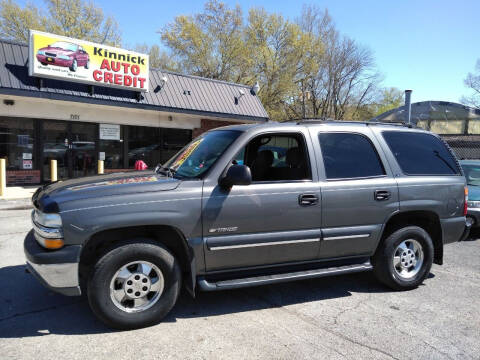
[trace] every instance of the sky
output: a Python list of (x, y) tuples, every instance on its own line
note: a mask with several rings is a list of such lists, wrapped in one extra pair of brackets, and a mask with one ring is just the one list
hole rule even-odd
[[(467, 73), (473, 71), (476, 61), (480, 56), (480, 29), (478, 25), (480, 10), (480, 0), (348, 0), (302, 1), (258, 0), (235, 1), (223, 0), (234, 7), (238, 2), (246, 15), (251, 7), (264, 7), (267, 11), (280, 13), (285, 17), (293, 20), (301, 14), (302, 4), (314, 4), (322, 8), (327, 8), (340, 32), (352, 38), (373, 51), (379, 71), (383, 74), (384, 80), (382, 85), (388, 87), (396, 87), (402, 90), (413, 89), (412, 102), (431, 100), (438, 100), (458, 102), (461, 96), (470, 94), (463, 81)], [(153, 0), (143, 0), (131, 2), (114, 0), (93, 0), (97, 5), (101, 6), (107, 15), (113, 15), (120, 25), (124, 45), (132, 46), (137, 43), (158, 44), (160, 40), (157, 31), (174, 20), (175, 16), (183, 14), (193, 14), (203, 10), (204, 1), (183, 0), (177, 1)]]

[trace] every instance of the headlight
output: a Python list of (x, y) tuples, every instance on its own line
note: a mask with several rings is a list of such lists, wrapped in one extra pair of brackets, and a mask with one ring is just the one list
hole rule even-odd
[(36, 53), (39, 55), (46, 55), (45, 51), (40, 50)]
[(62, 223), (61, 218), (59, 214), (45, 213), (41, 212), (37, 210), (34, 210), (33, 219), (37, 224), (52, 228), (58, 228), (62, 227)]
[(34, 234), (35, 238), (39, 244), (45, 248), (50, 249), (58, 249), (64, 246), (63, 231), (61, 227), (61, 217), (57, 214), (46, 214), (36, 210), (32, 211), (32, 221), (34, 230)]
[(68, 56), (64, 55), (59, 55), (58, 58), (65, 60), (70, 60), (72, 59)]

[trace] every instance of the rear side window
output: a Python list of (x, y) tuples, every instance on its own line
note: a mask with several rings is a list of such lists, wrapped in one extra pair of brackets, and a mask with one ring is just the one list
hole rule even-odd
[(395, 131), (384, 131), (383, 136), (395, 157), (404, 174), (409, 175), (459, 175), (460, 173), (457, 163), (451, 152), (439, 138), (427, 133), (419, 133)]
[(385, 175), (384, 169), (376, 151), (370, 140), (363, 135), (351, 133), (319, 133), (319, 139), (323, 157), (327, 179), (336, 179), (359, 178), (373, 177)]

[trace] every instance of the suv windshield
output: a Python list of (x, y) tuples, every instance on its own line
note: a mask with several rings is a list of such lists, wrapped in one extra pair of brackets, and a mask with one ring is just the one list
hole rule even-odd
[(217, 130), (206, 133), (195, 139), (187, 145), (166, 163), (163, 167), (173, 171), (179, 176), (189, 178), (194, 178), (198, 177), (207, 171), (233, 142), (237, 139), (241, 132), (232, 130)]

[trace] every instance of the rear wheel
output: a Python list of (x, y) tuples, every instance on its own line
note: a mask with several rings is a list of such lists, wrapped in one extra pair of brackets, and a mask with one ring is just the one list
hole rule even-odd
[(137, 239), (120, 243), (99, 259), (94, 268), (88, 284), (87, 291), (89, 303), (93, 311), (104, 323), (113, 328), (122, 329), (131, 329), (143, 327), (155, 324), (162, 320), (174, 306), (180, 292), (181, 282), (181, 271), (177, 260), (166, 248), (149, 239)]
[(88, 59), (85, 64), (85, 69), (89, 69), (90, 61), (89, 59)]
[(420, 285), (429, 274), (433, 261), (433, 243), (428, 233), (420, 227), (414, 226), (409, 226), (400, 229), (391, 234), (380, 246), (373, 258), (374, 272), (379, 281), (393, 289), (398, 290), (407, 290), (412, 289)]

